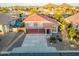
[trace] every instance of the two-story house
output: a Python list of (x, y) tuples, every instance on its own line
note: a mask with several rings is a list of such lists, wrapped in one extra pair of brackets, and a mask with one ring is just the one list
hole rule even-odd
[(58, 28), (60, 25), (60, 23), (59, 23), (55, 20), (44, 15), (35, 13), (25, 18), (24, 21), (26, 29), (26, 33), (58, 33)]

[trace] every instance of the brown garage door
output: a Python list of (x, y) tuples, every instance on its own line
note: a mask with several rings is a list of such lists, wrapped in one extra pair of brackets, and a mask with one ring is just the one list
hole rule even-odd
[(43, 29), (27, 29), (26, 32), (29, 33), (45, 33), (45, 30)]

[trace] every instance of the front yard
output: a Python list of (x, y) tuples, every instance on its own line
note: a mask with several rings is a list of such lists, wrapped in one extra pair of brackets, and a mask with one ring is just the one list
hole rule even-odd
[(61, 38), (63, 37), (59, 35), (61, 34), (57, 35), (53, 34), (47, 39), (48, 41), (48, 46), (55, 47), (56, 47), (57, 50), (78, 50), (79, 48), (79, 39), (77, 38), (78, 39), (74, 39), (71, 41), (68, 37), (67, 41), (66, 38)]

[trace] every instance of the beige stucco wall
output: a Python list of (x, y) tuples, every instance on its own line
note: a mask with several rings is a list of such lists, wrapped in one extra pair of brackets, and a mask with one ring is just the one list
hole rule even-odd
[(2, 25), (0, 25), (0, 31), (1, 29), (0, 35), (3, 35), (4, 33)]
[(3, 32), (0, 32), (0, 34), (3, 34), (4, 36), (4, 34), (9, 32), (9, 27), (6, 25), (0, 24), (0, 30)]
[(45, 23), (53, 23), (49, 21), (24, 21), (24, 22), (29, 24), (34, 23), (42, 24)]
[(12, 28), (13, 33), (14, 32), (18, 32), (17, 28)]
[(4, 28), (6, 29), (4, 29), (6, 33), (9, 32), (9, 28), (8, 25), (4, 25)]

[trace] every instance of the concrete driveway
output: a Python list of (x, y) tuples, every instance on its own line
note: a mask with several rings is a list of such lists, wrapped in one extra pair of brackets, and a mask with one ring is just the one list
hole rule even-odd
[(47, 38), (46, 40), (47, 35), (43, 34), (26, 34), (26, 36), (22, 45), (22, 47), (14, 48), (12, 52), (15, 53), (41, 53), (46, 52), (44, 53), (51, 52), (56, 52), (57, 51), (56, 48), (52, 47), (48, 47), (47, 42)]

